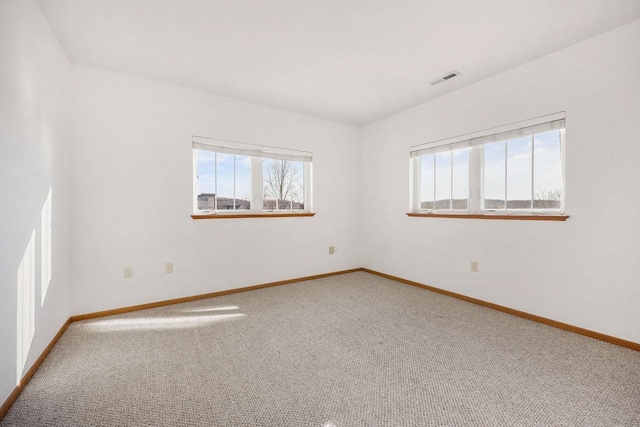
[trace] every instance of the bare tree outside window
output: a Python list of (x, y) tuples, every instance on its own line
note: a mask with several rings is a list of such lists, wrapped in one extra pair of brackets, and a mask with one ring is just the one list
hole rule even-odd
[(303, 174), (303, 163), (289, 160), (265, 159), (263, 165), (263, 180), (264, 194), (263, 209), (268, 210), (285, 210), (304, 209), (304, 202), (302, 201), (304, 197)]
[(534, 209), (561, 209), (561, 204), (562, 194), (560, 190), (546, 190), (542, 189), (534, 194), (533, 204)]

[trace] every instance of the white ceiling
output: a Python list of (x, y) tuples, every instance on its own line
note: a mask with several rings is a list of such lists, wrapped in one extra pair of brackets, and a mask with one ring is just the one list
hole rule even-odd
[[(355, 125), (364, 125), (478, 81), (603, 32), (640, 18), (640, 0), (236, 0), (37, 0), (69, 57), (74, 62)], [(463, 75), (437, 86), (431, 86), (429, 82), (452, 70), (459, 70)]]

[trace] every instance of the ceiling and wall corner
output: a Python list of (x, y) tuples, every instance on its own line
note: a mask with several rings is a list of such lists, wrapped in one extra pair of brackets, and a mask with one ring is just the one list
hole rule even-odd
[[(72, 62), (354, 125), (365, 125), (640, 18), (640, 2), (636, 0), (540, 0), (443, 1), (427, 0), (372, 1), (368, 0), (284, 1), (235, 0), (143, 1), (109, 0), (37, 0)], [(430, 86), (431, 81), (454, 69), (463, 74), (445, 84)]]

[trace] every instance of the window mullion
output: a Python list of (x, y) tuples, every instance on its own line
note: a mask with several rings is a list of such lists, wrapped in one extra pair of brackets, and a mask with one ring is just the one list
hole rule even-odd
[(508, 202), (508, 193), (507, 195), (508, 187), (508, 141), (505, 141), (505, 157), (504, 155), (505, 163), (505, 175), (504, 196), (504, 208), (505, 212), (507, 210)]
[(251, 190), (250, 211), (260, 212), (263, 208), (263, 195), (264, 191), (263, 186), (263, 159), (259, 157), (251, 156)]
[(193, 210), (194, 212), (198, 211), (198, 193), (197, 189), (198, 173), (197, 161), (198, 157), (198, 150), (193, 149), (193, 172), (194, 170), (193, 177)]
[(303, 162), (304, 179), (303, 183), (304, 189), (304, 210), (311, 212), (312, 211), (311, 200), (312, 200), (311, 193), (311, 164), (307, 162)]
[(214, 210), (218, 210), (218, 205), (217, 201), (218, 197), (218, 193), (217, 186), (218, 182), (217, 165), (217, 153), (214, 153), (214, 173), (215, 177), (214, 194)]
[(413, 211), (419, 211), (421, 207), (420, 205), (421, 197), (421, 172), (422, 174), (421, 165), (421, 156), (418, 156), (410, 158), (410, 167), (412, 180), (409, 182), (412, 182), (413, 186), (411, 194), (413, 195), (410, 208)]
[(433, 157), (433, 196), (434, 200), (433, 205), (433, 211), (437, 210), (437, 204), (436, 183), (436, 155), (434, 152)]
[(453, 150), (451, 150), (450, 153), (450, 194), (449, 209), (452, 210), (453, 208), (453, 157)]
[(469, 196), (468, 208), (471, 213), (479, 213), (481, 209), (481, 202), (482, 172), (482, 152), (480, 146), (474, 146), (469, 148), (469, 191), (468, 198)]
[(531, 138), (531, 209), (533, 212), (534, 208), (534, 168), (535, 162), (534, 158), (535, 150), (534, 152), (535, 139), (535, 135), (532, 135)]
[(236, 208), (236, 156), (234, 153), (233, 158), (233, 209), (235, 212)]
[(565, 213), (566, 203), (566, 169), (565, 171), (566, 163), (566, 151), (565, 130), (563, 129), (558, 130), (559, 134), (560, 141), (561, 157), (561, 174), (562, 179), (561, 196), (560, 198), (561, 202), (560, 208), (562, 213)]

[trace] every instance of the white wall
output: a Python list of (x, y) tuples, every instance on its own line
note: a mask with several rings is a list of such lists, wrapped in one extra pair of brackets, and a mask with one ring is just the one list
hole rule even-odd
[[(640, 283), (637, 272), (638, 262), (640, 157), (640, 21), (630, 24), (363, 128), (362, 205), (364, 265), (369, 268), (640, 343)], [(405, 215), (409, 208), (409, 146), (507, 124), (564, 110), (567, 117), (566, 207), (571, 218), (565, 223), (530, 221), (498, 221), (410, 218)], [(470, 260), (479, 261), (480, 273), (470, 273)]]
[[(30, 1), (0, 0), (0, 312), (0, 404), (4, 401), (70, 315), (69, 252), (69, 170), (68, 115), (70, 64), (35, 2)], [(50, 216), (45, 206), (49, 198), (52, 208)], [(47, 265), (50, 256), (50, 273)]]
[[(360, 129), (327, 121), (91, 68), (74, 65), (72, 73), (73, 89), (72, 101), (74, 141), (73, 160), (73, 313), (83, 313), (352, 268), (360, 267), (357, 226)], [(204, 136), (311, 151), (313, 155), (314, 218), (192, 220), (192, 135)], [(123, 279), (124, 266), (133, 266), (134, 278)], [(164, 262), (173, 262), (176, 270), (171, 275), (164, 272)], [(328, 255), (328, 245), (337, 247), (334, 255)]]

